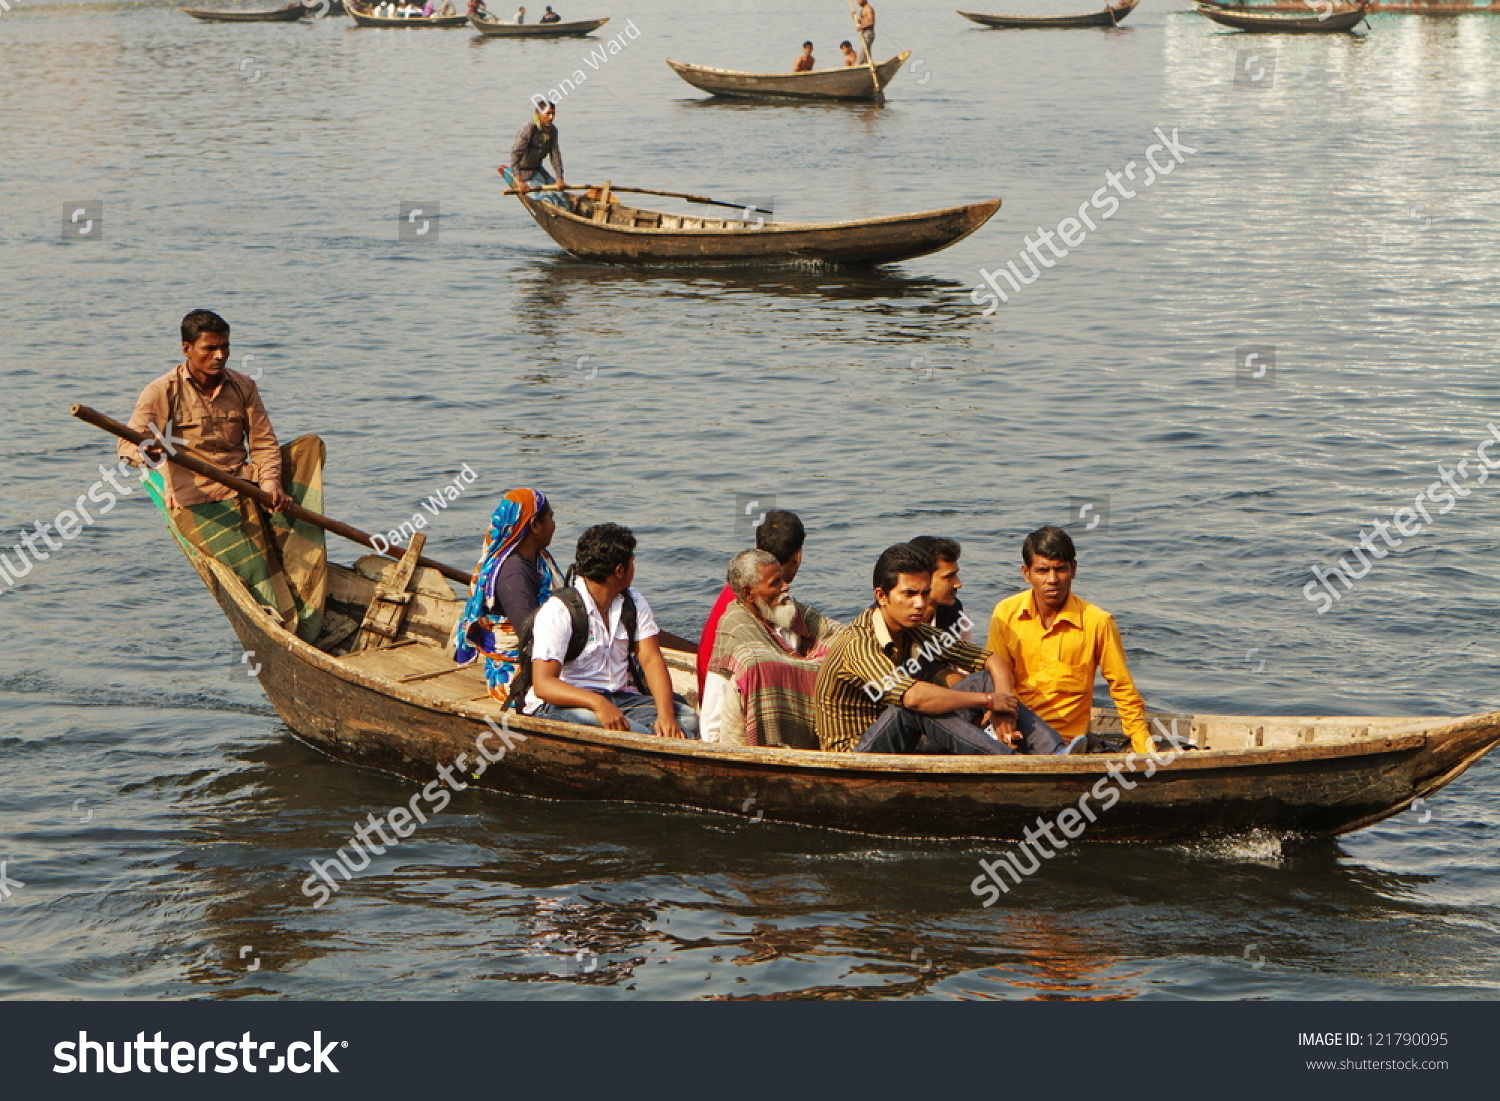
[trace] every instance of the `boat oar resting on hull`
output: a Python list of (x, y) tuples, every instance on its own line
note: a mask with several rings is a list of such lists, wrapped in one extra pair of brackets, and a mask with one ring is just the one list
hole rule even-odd
[[(258, 682), (295, 736), (335, 759), (391, 772), (424, 786), (463, 756), (471, 786), (531, 797), (617, 801), (743, 816), (752, 804), (759, 819), (882, 836), (1017, 840), (1041, 818), (1085, 824), (1067, 836), (1112, 841), (1198, 840), (1256, 830), (1333, 836), (1388, 818), (1452, 781), (1500, 741), (1500, 711), (1458, 718), (1194, 716), (1175, 731), (1198, 747), (1155, 755), (949, 756), (837, 753), (769, 747), (737, 747), (614, 731), (508, 712), (489, 695), (481, 667), (453, 664), (448, 641), (465, 603), (445, 579), (458, 570), (417, 568), (415, 552), (396, 565), (368, 556), (351, 569), (330, 563), (324, 632), (313, 643), (301, 639), (255, 598), (234, 570), (190, 544), (180, 544), (246, 649), (262, 663)], [(371, 605), (390, 600), (391, 576), (400, 577), (404, 610), (367, 646), (348, 628), (376, 618)], [(678, 693), (695, 700), (696, 669), (687, 655), (667, 653)], [(144, 438), (94, 411), (75, 406), (75, 414), (128, 440)], [(314, 513), (304, 518), (367, 544), (365, 535)], [(1120, 727), (1116, 714), (1095, 709), (1092, 727), (1103, 734)], [(197, 471), (181, 452), (170, 459)]]
[(760, 209), (696, 196), (674, 195), (692, 202), (720, 205), (741, 210), (741, 218), (710, 218), (631, 207), (616, 201), (615, 193), (633, 191), (670, 196), (674, 193), (615, 187), (606, 185), (566, 189), (583, 193), (570, 199), (568, 208), (531, 197), (535, 192), (519, 193), (520, 200), (541, 228), (575, 258), (606, 263), (707, 266), (787, 266), (813, 264), (872, 266), (918, 257), (948, 247), (980, 228), (1000, 207), (1001, 199), (919, 213), (827, 223), (780, 223), (749, 215)]

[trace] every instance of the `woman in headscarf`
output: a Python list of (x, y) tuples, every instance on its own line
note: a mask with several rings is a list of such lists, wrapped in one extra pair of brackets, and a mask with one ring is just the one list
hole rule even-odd
[(529, 616), (549, 599), (560, 570), (547, 548), (555, 532), (556, 520), (546, 496), (539, 491), (522, 488), (507, 493), (496, 508), (471, 585), (470, 595), (454, 635), (454, 658), (461, 665), (481, 656), (485, 659), (486, 679), (490, 695), (503, 703), (508, 695), (508, 687), (517, 672), (516, 633)]

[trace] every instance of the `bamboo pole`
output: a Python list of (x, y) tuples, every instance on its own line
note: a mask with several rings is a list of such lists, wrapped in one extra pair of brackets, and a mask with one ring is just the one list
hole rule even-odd
[[(270, 495), (252, 482), (229, 473), (180, 445), (167, 450), (167, 461), (226, 486), (268, 508), (272, 505)], [(386, 557), (399, 561), (403, 554), (377, 548), (370, 534), (291, 502), (281, 512), (367, 547)], [(74, 403), (70, 410), (73, 416), (136, 445), (155, 441), (153, 437), (136, 431), (89, 407)], [(418, 557), (418, 564), (439, 571), (443, 576), (467, 585), (472, 578), (469, 573), (425, 557)]]

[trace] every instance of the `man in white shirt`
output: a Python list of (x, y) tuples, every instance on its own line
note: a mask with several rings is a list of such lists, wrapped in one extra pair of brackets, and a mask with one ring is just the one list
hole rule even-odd
[[(671, 678), (657, 638), (660, 632), (647, 601), (631, 586), (635, 573), (636, 539), (628, 529), (611, 523), (588, 528), (578, 539), (576, 562), (578, 576), (574, 583), (587, 624), (587, 641), (567, 660), (575, 623), (566, 597), (555, 595), (537, 611), (532, 627), (531, 687), (526, 696), (525, 712), (541, 717), (599, 726), (605, 729), (680, 738), (697, 738), (697, 714), (673, 695)], [(635, 619), (634, 644), (630, 635), (626, 602), (631, 600)], [(632, 666), (638, 659), (640, 675)]]

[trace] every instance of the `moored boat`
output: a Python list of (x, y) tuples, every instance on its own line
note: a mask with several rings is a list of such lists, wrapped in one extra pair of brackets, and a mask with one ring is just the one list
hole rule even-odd
[(974, 12), (959, 10), (958, 14), (976, 23), (995, 28), (1048, 28), (1116, 26), (1138, 6), (1140, 0), (1124, 0), (1120, 4), (1107, 6), (1103, 10), (1076, 15), (1017, 15)]
[(1216, 23), (1239, 30), (1257, 33), (1342, 33), (1352, 31), (1368, 14), (1368, 4), (1359, 4), (1351, 8), (1333, 8), (1320, 14), (1309, 12), (1303, 14), (1262, 11), (1245, 8), (1231, 8), (1199, 1), (1196, 11)]
[(776, 223), (759, 216), (752, 221), (745, 216), (716, 218), (641, 209), (618, 202), (609, 184), (573, 198), (571, 210), (524, 195), (518, 197), (540, 227), (571, 255), (585, 260), (626, 264), (783, 266), (816, 263), (865, 266), (893, 263), (947, 248), (981, 227), (1001, 205), (1000, 199), (910, 214), (822, 223)]
[(350, 0), (345, 0), (345, 10), (359, 27), (407, 27), (411, 28), (426, 27), (454, 28), (466, 25), (469, 20), (467, 15), (436, 16), (426, 17), (421, 16), (407, 17), (375, 15), (369, 7), (359, 5)]
[(799, 73), (754, 73), (687, 64), (668, 59), (666, 63), (685, 81), (696, 88), (719, 96), (747, 98), (801, 100), (871, 100), (879, 98), (895, 77), (910, 54), (907, 50), (875, 66), (873, 73), (869, 65), (816, 70)]
[(300, 20), (309, 14), (314, 8), (298, 2), (282, 8), (266, 11), (247, 11), (192, 9), (180, 9), (185, 13), (203, 22), (291, 22)]
[(599, 19), (550, 23), (519, 24), (505, 21), (484, 19), (473, 15), (469, 20), (475, 28), (483, 34), (490, 37), (545, 38), (581, 36), (591, 33), (610, 20), (606, 17)]

